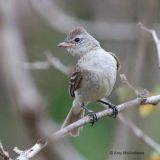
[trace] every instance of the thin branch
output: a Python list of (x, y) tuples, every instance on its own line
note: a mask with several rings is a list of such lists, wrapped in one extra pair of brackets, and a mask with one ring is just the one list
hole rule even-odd
[[(137, 98), (133, 100), (126, 102), (116, 106), (118, 111), (118, 112), (122, 112), (124, 110), (131, 107), (136, 107), (140, 105), (141, 103), (146, 104), (154, 104), (154, 105), (160, 102), (160, 95), (156, 95), (158, 96), (153, 96), (146, 98), (145, 103), (142, 98)], [(60, 130), (53, 134), (53, 138), (56, 139), (60, 139), (64, 137), (69, 134), (70, 131), (76, 128), (78, 128), (86, 124), (91, 122), (91, 120), (89, 116), (87, 116), (75, 122)], [(107, 109), (102, 111), (101, 111), (97, 113), (96, 114), (98, 119), (102, 118), (106, 116), (112, 115), (113, 114), (113, 110), (111, 109)]]
[(10, 156), (8, 152), (4, 150), (4, 148), (1, 142), (0, 143), (0, 156), (5, 160), (13, 160)]
[[(36, 144), (27, 150), (23, 150), (25, 151), (19, 149), (16, 147), (12, 150), (19, 155), (18, 156), (16, 159), (17, 160), (30, 160), (28, 159), (32, 158), (39, 152), (47, 145), (47, 142), (40, 140), (38, 140)], [(0, 156), (5, 160), (13, 160), (10, 156), (8, 152), (4, 150), (2, 143), (0, 141)]]
[(34, 70), (45, 70), (50, 68), (50, 64), (46, 61), (37, 61), (35, 62), (24, 62), (24, 67), (25, 69)]
[(53, 54), (51, 52), (47, 51), (45, 53), (48, 63), (53, 67), (62, 72), (66, 75), (70, 73), (71, 71), (71, 67), (67, 66), (62, 63), (61, 62), (57, 57), (53, 56)]
[(47, 142), (40, 140), (38, 141), (37, 142), (37, 143), (29, 149), (24, 151), (23, 150), (19, 150), (16, 146), (14, 149), (14, 153), (15, 152), (19, 155), (16, 159), (18, 160), (25, 159), (23, 158), (28, 159), (33, 158), (36, 154), (42, 150), (47, 144)]
[(151, 34), (155, 43), (157, 51), (158, 61), (158, 67), (160, 70), (160, 40), (157, 35), (156, 31), (152, 29), (149, 29), (146, 27), (141, 23), (139, 23), (139, 24), (141, 28), (142, 29), (147, 32)]
[(147, 135), (139, 128), (132, 122), (128, 119), (127, 119), (121, 114), (119, 114), (118, 117), (118, 119), (132, 131), (134, 135), (138, 137), (140, 139), (147, 145), (152, 149), (153, 149), (159, 153), (160, 153), (160, 144), (159, 144), (156, 142), (151, 138)]
[(46, 57), (46, 61), (42, 61), (30, 62), (24, 62), (24, 67), (25, 69), (34, 70), (45, 70), (50, 68), (51, 67), (52, 67), (62, 72), (66, 75), (67, 75), (71, 72), (72, 68), (72, 67), (64, 65), (61, 61), (50, 52), (48, 51), (47, 51), (44, 53)]
[(128, 84), (127, 85), (132, 91), (133, 89), (133, 91), (136, 95), (138, 98), (139, 91), (130, 83), (125, 75), (126, 74), (120, 74), (120, 76), (122, 83)]
[(145, 89), (137, 90), (139, 89), (137, 89), (130, 83), (125, 75), (126, 74), (120, 74), (120, 76), (122, 83), (125, 83), (130, 89), (134, 91), (134, 92), (138, 99), (139, 98), (143, 98), (145, 102), (145, 100), (148, 96), (149, 98), (149, 91)]

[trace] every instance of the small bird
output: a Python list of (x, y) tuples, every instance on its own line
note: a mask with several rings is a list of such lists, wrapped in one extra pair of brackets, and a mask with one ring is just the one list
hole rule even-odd
[[(70, 111), (67, 116), (62, 126), (62, 128), (80, 119), (84, 116), (85, 111), (90, 115), (92, 125), (97, 121), (97, 117), (95, 113), (91, 110), (85, 107), (92, 102), (99, 102), (108, 105), (113, 111), (113, 115), (115, 118), (118, 113), (116, 106), (109, 102), (102, 101), (102, 99), (110, 95), (116, 80), (117, 72), (120, 68), (120, 64), (117, 56), (113, 53), (105, 51), (100, 45), (101, 44), (82, 27), (78, 26), (69, 33), (63, 43), (58, 44), (58, 46), (64, 48), (73, 56), (78, 58), (78, 61), (72, 74), (70, 78), (69, 85), (69, 91), (70, 95), (74, 98)], [(78, 136), (81, 128), (76, 128), (71, 131), (70, 134), (72, 136)]]

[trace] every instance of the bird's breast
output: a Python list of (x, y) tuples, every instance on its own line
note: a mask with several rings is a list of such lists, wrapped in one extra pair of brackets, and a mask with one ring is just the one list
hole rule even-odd
[(79, 61), (80, 68), (82, 69), (83, 77), (81, 84), (81, 86), (79, 90), (79, 95), (80, 93), (84, 100), (85, 99), (89, 99), (90, 101), (94, 101), (102, 98), (109, 95), (115, 83), (117, 71), (116, 62), (112, 55), (110, 55), (107, 53), (104, 54), (103, 52), (99, 54), (96, 54), (88, 55), (88, 57), (83, 57), (86, 59), (81, 59), (83, 60)]

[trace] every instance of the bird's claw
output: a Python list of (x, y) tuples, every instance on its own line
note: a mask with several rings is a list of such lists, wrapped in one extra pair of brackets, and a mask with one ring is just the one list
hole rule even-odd
[(114, 104), (113, 106), (109, 106), (110, 110), (111, 108), (113, 112), (110, 116), (111, 117), (116, 118), (118, 114), (118, 110), (116, 106)]
[(91, 125), (92, 127), (96, 121), (97, 123), (98, 119), (96, 113), (95, 113), (91, 110), (88, 111), (88, 115), (90, 118), (91, 123), (90, 121)]

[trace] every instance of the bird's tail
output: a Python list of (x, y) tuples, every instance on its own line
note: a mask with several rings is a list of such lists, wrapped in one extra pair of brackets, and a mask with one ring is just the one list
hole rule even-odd
[[(73, 105), (70, 110), (61, 128), (63, 128), (72, 123), (82, 118), (83, 116), (84, 118), (84, 111), (81, 107), (77, 105), (78, 106)], [(70, 135), (74, 137), (78, 136), (80, 132), (80, 129), (83, 127), (79, 128), (76, 128), (70, 131)]]

